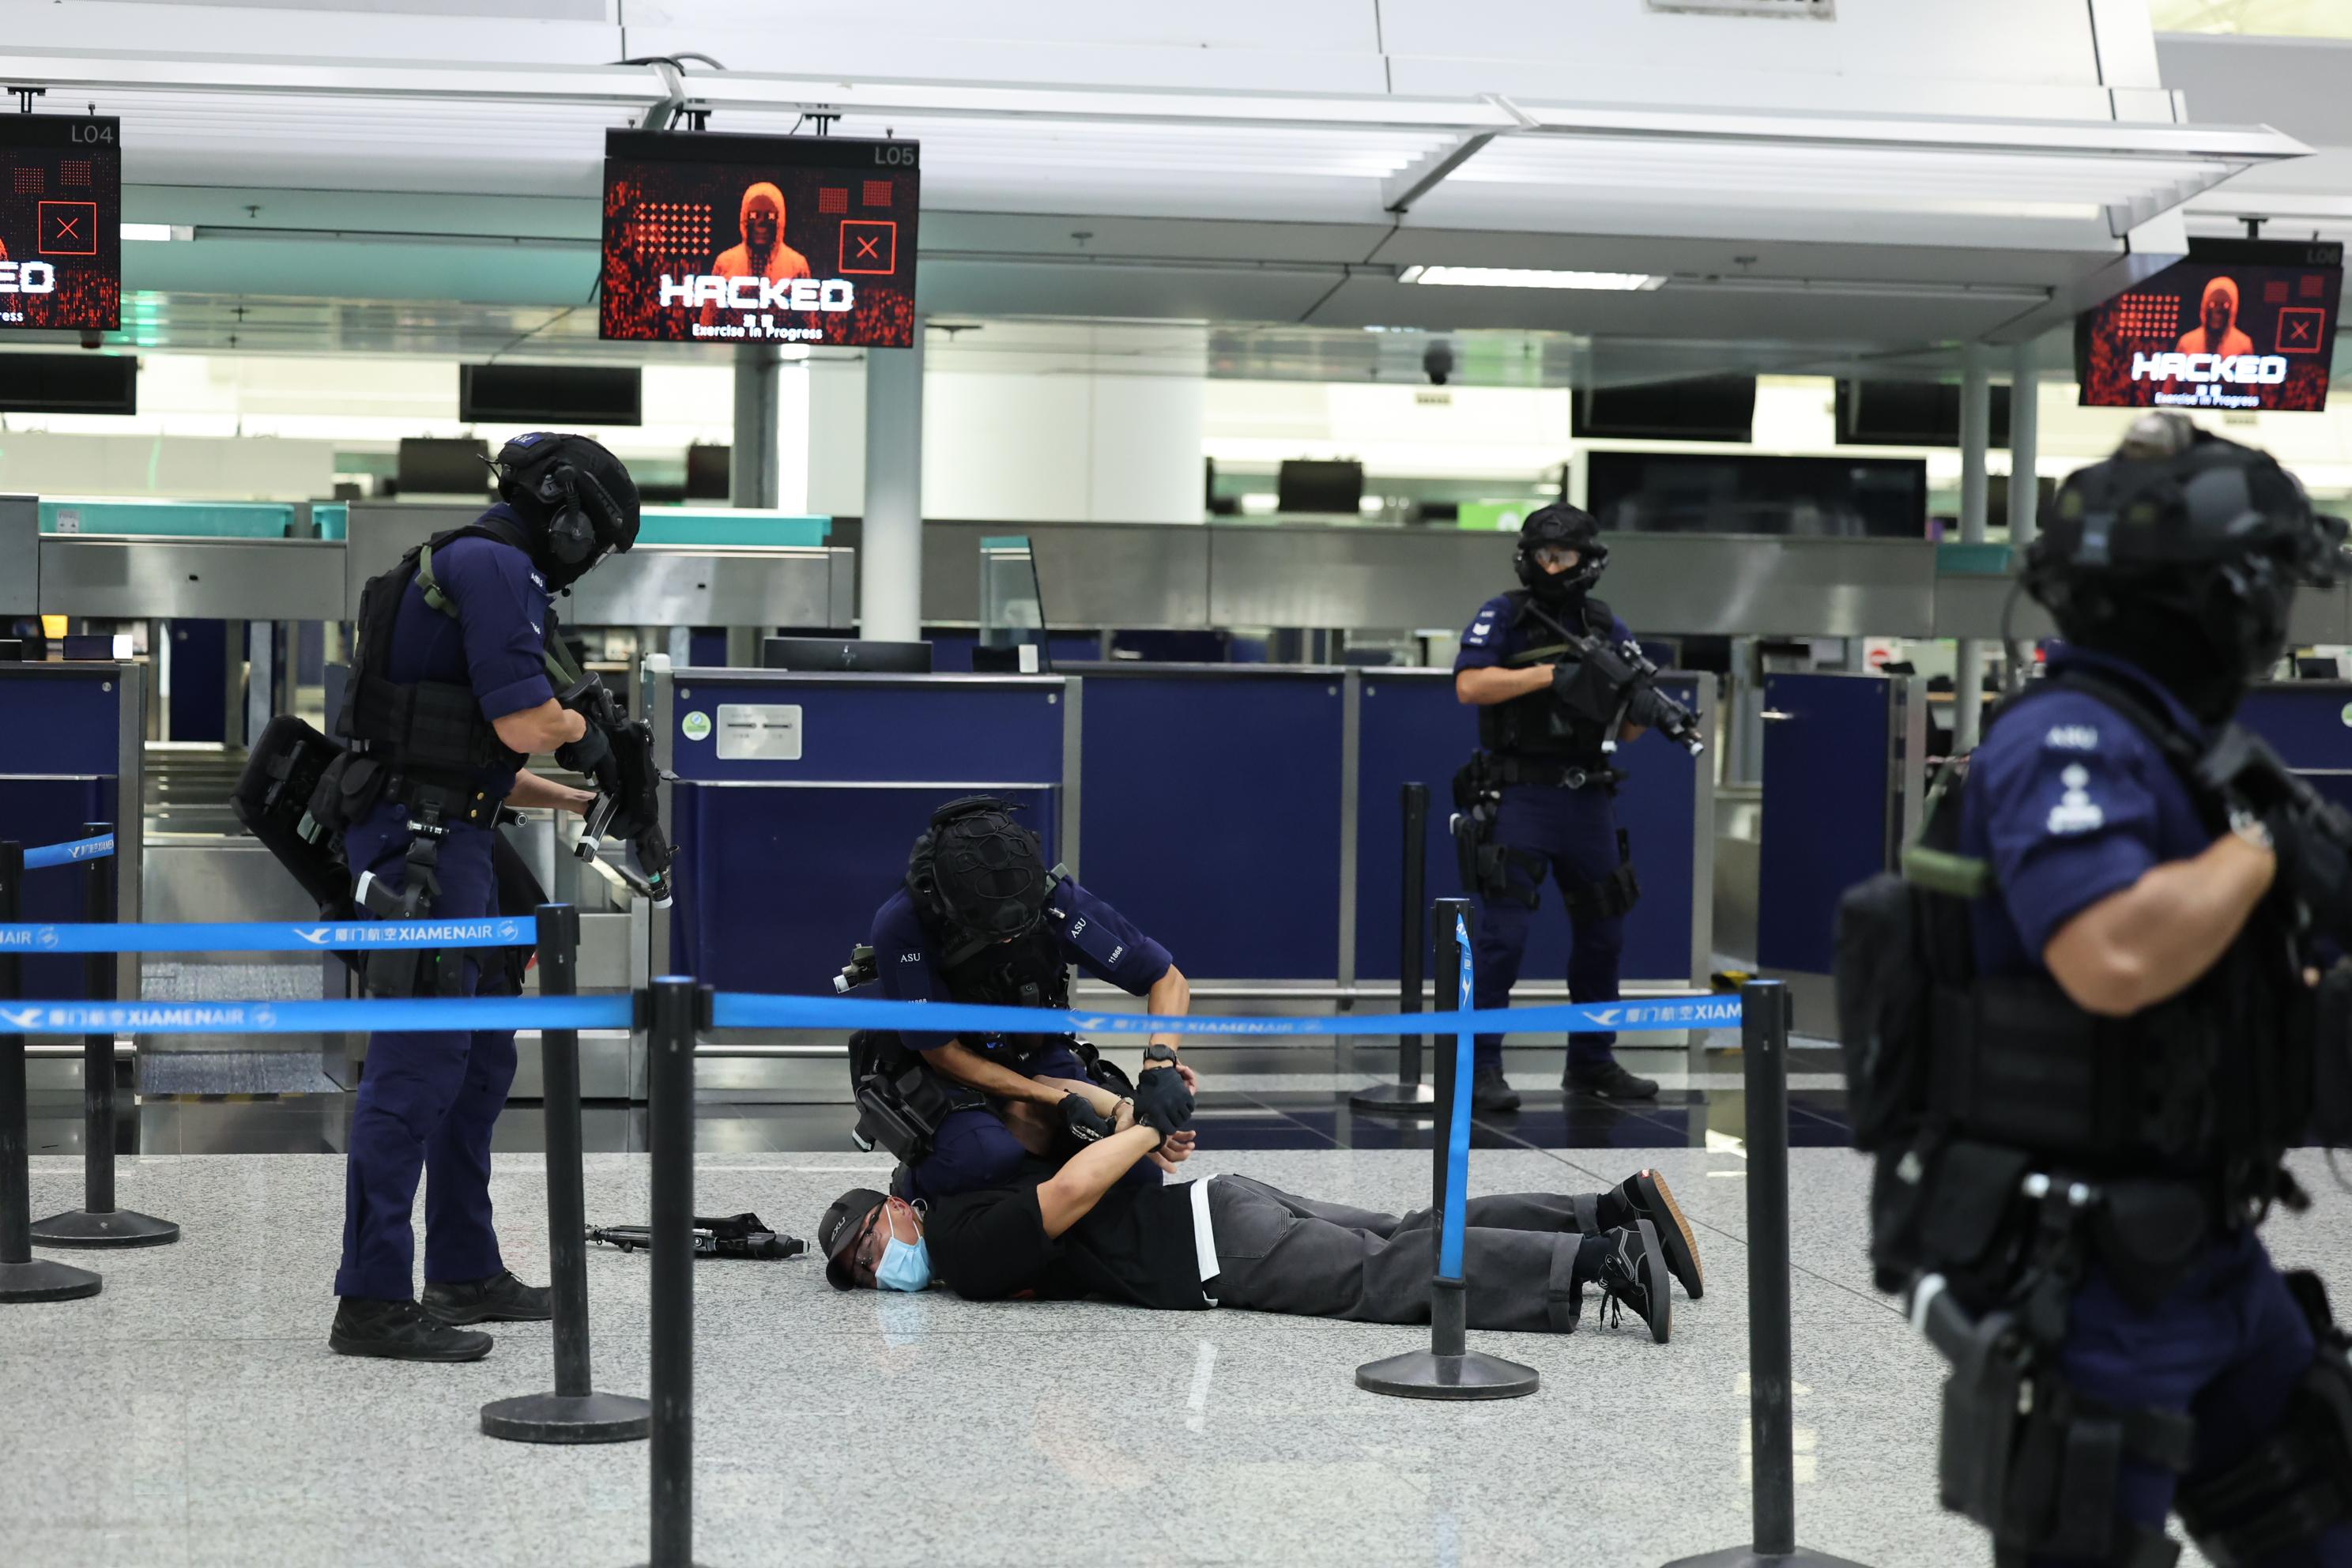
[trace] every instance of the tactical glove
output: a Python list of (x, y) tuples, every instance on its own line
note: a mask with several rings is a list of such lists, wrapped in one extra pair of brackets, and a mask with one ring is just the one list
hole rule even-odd
[(1059, 1105), (1066, 1131), (1081, 1144), (1090, 1144), (1111, 1135), (1114, 1130), (1111, 1121), (1098, 1113), (1083, 1095), (1072, 1092), (1066, 1095)]
[(1174, 1068), (1151, 1068), (1139, 1075), (1134, 1098), (1137, 1119), (1166, 1136), (1182, 1130), (1190, 1123), (1196, 1104), (1192, 1094)]

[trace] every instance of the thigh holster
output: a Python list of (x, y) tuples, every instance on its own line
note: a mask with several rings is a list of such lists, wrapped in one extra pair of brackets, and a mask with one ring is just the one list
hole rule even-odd
[(1611, 874), (1598, 880), (1571, 887), (1563, 884), (1563, 899), (1571, 919), (1619, 918), (1632, 910), (1638, 901), (1640, 891), (1634, 869), (1630, 861), (1630, 841), (1627, 832), (1621, 827), (1616, 834), (1621, 863)]
[(937, 1133), (948, 1116), (957, 1110), (985, 1103), (984, 1096), (946, 1082), (887, 1031), (859, 1031), (852, 1035), (848, 1046), (857, 1119), (851, 1136), (864, 1152), (882, 1146), (909, 1168), (920, 1164), (933, 1152)]
[(2352, 1520), (2352, 1359), (2347, 1359), (2347, 1336), (2335, 1324), (2317, 1277), (2299, 1272), (2285, 1278), (2310, 1321), (2319, 1345), (2311, 1367), (2294, 1391), (2278, 1428), (2260, 1445), (2218, 1473), (2180, 1490), (2176, 1506), (2188, 1531), (2217, 1568), (2237, 1568), (2277, 1557), (2312, 1542), (2335, 1525)]

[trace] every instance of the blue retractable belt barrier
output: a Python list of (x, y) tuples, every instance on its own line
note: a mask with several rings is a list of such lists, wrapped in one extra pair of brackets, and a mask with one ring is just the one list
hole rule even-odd
[(531, 945), (538, 942), (535, 916), (452, 920), (291, 924), (261, 922), (177, 923), (0, 924), (0, 952), (324, 952), (374, 948), (476, 948)]
[[(1462, 1280), (1471, 1100), (1475, 1065), (1475, 1028), (1465, 1023), (1456, 1032), (1456, 1057), (1449, 1139), (1448, 1173), (1441, 1244), (1439, 1276), (1449, 1280)], [(1465, 921), (1457, 914), (1455, 939), (1460, 960), (1457, 1011), (1465, 1020), (1477, 1016), (1472, 1011), (1473, 971), (1470, 940)]]
[(1185, 1017), (855, 998), (718, 992), (712, 999), (712, 1028), (895, 1029), (936, 1033), (1018, 1033), (1358, 1036), (1430, 1032), (1593, 1032), (1701, 1028), (1738, 1025), (1741, 1003), (1737, 995), (1696, 994), (1606, 1004), (1569, 1004), (1518, 1009), (1470, 1010), (1466, 994), (1457, 1013), (1299, 1017)]
[(278, 1002), (163, 1003), (0, 1002), (0, 1034), (79, 1035), (99, 1031), (157, 1034), (376, 1032), (446, 1032), (488, 1029), (629, 1029), (635, 1021), (635, 996), (624, 994), (529, 998), (434, 997)]
[(116, 840), (111, 834), (48, 846), (26, 848), (23, 855), (23, 865), (28, 869), (90, 860), (110, 857), (115, 853)]

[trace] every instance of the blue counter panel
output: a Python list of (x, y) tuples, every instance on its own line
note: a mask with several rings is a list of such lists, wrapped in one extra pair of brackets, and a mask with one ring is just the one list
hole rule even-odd
[(2249, 693), (2239, 709), (2238, 721), (2270, 742), (2290, 766), (2297, 770), (2352, 770), (2352, 686), (2336, 682), (2280, 682), (2261, 685)]
[[(938, 805), (955, 793), (853, 785), (815, 788), (680, 784), (672, 791), (677, 852), (673, 960), (676, 970), (726, 990), (833, 995), (833, 978), (867, 935), (875, 911), (899, 884), (911, 845)], [(1002, 793), (1027, 807), (1021, 819), (1041, 833), (1049, 862), (1056, 858), (1057, 789), (1034, 789)]]
[[(0, 664), (0, 775), (24, 774), (113, 776), (120, 767), (119, 672), (113, 665)], [(0, 832), (14, 833), (5, 819), (0, 819)], [(27, 844), (49, 841), (27, 837)], [(221, 695), (215, 681), (215, 706)]]
[[(1454, 699), (1451, 680), (1366, 675), (1360, 721), (1357, 973), (1360, 981), (1396, 978), (1401, 951), (1402, 887), (1402, 784), (1412, 779), (1431, 785), (1427, 892), (1429, 899), (1464, 894), (1448, 821), (1453, 812), (1452, 778), (1476, 747), (1476, 716)], [(1626, 979), (1685, 981), (1692, 971), (1691, 931), (1696, 766), (1683, 750), (1651, 733), (1623, 750), (1619, 765), (1633, 775), (1617, 795), (1617, 820), (1627, 832), (1643, 893), (1628, 920), (1622, 973)], [(1531, 934), (1524, 976), (1547, 983), (1563, 978), (1571, 934), (1557, 884), (1548, 875)], [(1695, 707), (1698, 677), (1673, 676), (1662, 684), (1677, 700)]]
[(1886, 679), (1868, 675), (1773, 674), (1765, 679), (1765, 709), (1790, 716), (1763, 727), (1763, 829), (1759, 868), (1758, 960), (1764, 968), (1822, 973), (1831, 971), (1835, 908), (1845, 889), (1885, 868), (1888, 803), (1889, 710)]
[(169, 637), (172, 681), (166, 717), (167, 738), (173, 742), (222, 742), (227, 732), (226, 692), (227, 623), (219, 620), (175, 619), (164, 622), (165, 636)]
[[(960, 780), (1006, 784), (1055, 785), (1062, 779), (1062, 684), (1053, 679), (914, 682), (886, 677), (827, 676), (761, 682), (683, 676), (675, 695), (674, 770), (687, 780), (924, 783)], [(803, 753), (798, 761), (721, 760), (717, 753), (717, 722), (722, 704), (800, 707)]]
[(1085, 679), (1081, 879), (1164, 945), (1187, 974), (1230, 979), (1334, 979), (1338, 971), (1342, 700), (1339, 676), (1096, 675)]
[[(85, 822), (115, 821), (116, 787), (114, 778), (0, 778), (0, 838), (14, 839), (28, 849), (81, 837)], [(86, 867), (68, 865), (26, 871), (22, 920), (32, 922), (82, 921)], [(24, 997), (80, 998), (87, 994), (82, 957), (76, 955), (26, 956), (21, 963)], [(14, 682), (0, 681), (0, 703), (7, 703)], [(93, 862), (112, 869), (122, 863), (112, 858)]]

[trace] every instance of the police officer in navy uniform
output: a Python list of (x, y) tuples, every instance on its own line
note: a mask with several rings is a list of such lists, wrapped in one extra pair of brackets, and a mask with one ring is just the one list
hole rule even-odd
[(2000, 1563), (2169, 1565), (2168, 1511), (2218, 1563), (2352, 1566), (2352, 1370), (2316, 1278), (2280, 1274), (2255, 1233), (2270, 1210), (2309, 1204), (2283, 1162), (2305, 1128), (2348, 1061), (2344, 1025), (2317, 1031), (2312, 964), (2315, 935), (2351, 932), (2352, 876), (2325, 814), (2256, 741), (2227, 726), (2243, 691), (2283, 655), (2294, 586), (2333, 577), (2340, 540), (2270, 458), (2158, 413), (2143, 417), (2117, 455), (2067, 479), (2027, 561), (2024, 586), (2052, 611), (2063, 637), (2042, 680), (2000, 712), (1960, 776), (1956, 862), (1979, 873), (1948, 885), (1969, 896), (1954, 921), (1928, 965), (1943, 979), (1914, 1041), (1925, 1111), (1883, 1154), (1874, 1206), (1875, 1259), (1919, 1278), (1923, 1321), (1965, 1324), (1937, 1338), (1957, 1361), (1943, 1437), (1944, 1500), (1992, 1530)]
[[(1475, 879), (1481, 916), (1475, 940), (1475, 999), (1479, 1009), (1506, 1007), (1520, 971), (1543, 878), (1549, 873), (1569, 910), (1572, 933), (1567, 976), (1571, 1000), (1590, 1004), (1618, 999), (1625, 914), (1638, 894), (1613, 806), (1617, 780), (1603, 743), (1635, 739), (1654, 717), (1658, 695), (1646, 686), (1629, 693), (1631, 706), (1612, 736), (1610, 723), (1574, 712), (1560, 696), (1578, 662), (1563, 648), (1560, 628), (1617, 647), (1634, 641), (1629, 626), (1591, 592), (1608, 561), (1593, 518), (1580, 508), (1556, 503), (1533, 511), (1522, 524), (1515, 563), (1521, 587), (1486, 601), (1464, 634), (1454, 665), (1456, 697), (1479, 709), (1480, 766), (1499, 795)], [(1562, 1088), (1619, 1101), (1654, 1098), (1659, 1085), (1627, 1070), (1615, 1058), (1612, 1032), (1571, 1035)], [(1477, 1036), (1473, 1104), (1483, 1111), (1516, 1110), (1520, 1099), (1504, 1078), (1500, 1034)]]
[[(508, 443), (494, 464), (500, 499), (474, 523), (438, 536), (364, 590), (347, 698), (334, 729), (351, 754), (335, 777), (343, 803), (342, 848), (368, 913), (451, 920), (530, 912), (530, 891), (501, 911), (497, 829), (501, 806), (585, 810), (596, 797), (522, 770), (528, 756), (545, 752), (586, 775), (608, 771), (612, 748), (580, 708), (587, 683), (562, 650), (551, 600), (610, 553), (632, 546), (639, 525), (638, 491), (621, 460), (587, 437), (533, 432)], [(552, 1315), (550, 1291), (522, 1284), (504, 1267), (488, 1194), (491, 1131), (517, 1068), (512, 1030), (373, 1034), (350, 1131), (344, 1237), (331, 1347), (341, 1353), (425, 1361), (473, 1361), (489, 1352), (491, 1337), (457, 1326), (490, 1321), (544, 1321)], [(514, 994), (521, 979), (509, 950), (453, 950), (423, 955), (390, 950), (369, 954), (366, 988), (378, 995)], [(425, 1181), (426, 1251), (423, 1303), (414, 1298), (412, 1209), (420, 1176)]]
[[(879, 983), (890, 1000), (1066, 1008), (1070, 965), (1145, 1000), (1150, 1014), (1179, 1017), (1189, 1010), (1189, 984), (1166, 949), (1057, 868), (1047, 868), (1037, 835), (1019, 824), (1006, 803), (978, 795), (943, 805), (913, 848), (905, 879), (876, 913), (869, 936)], [(941, 1111), (930, 1147), (908, 1173), (902, 1198), (930, 1200), (1003, 1184), (1031, 1158), (1062, 1155), (1109, 1135), (1126, 1084), (1068, 1035), (901, 1032), (897, 1043), (919, 1058)], [(1188, 1118), (1197, 1075), (1178, 1058), (1178, 1036), (1150, 1035), (1136, 1091), (1153, 1105), (1167, 1100), (1171, 1127)], [(1192, 1152), (1193, 1133), (1177, 1131), (1126, 1179), (1153, 1184)]]

